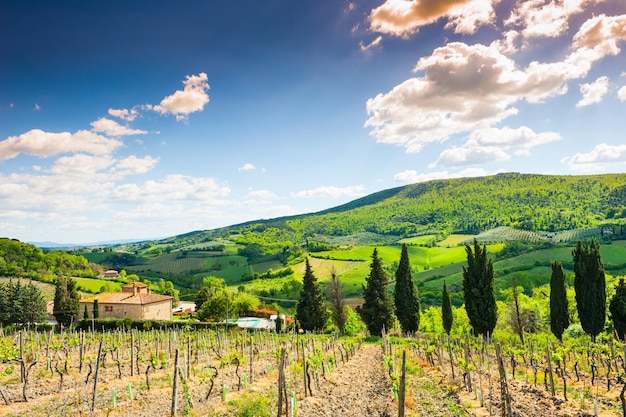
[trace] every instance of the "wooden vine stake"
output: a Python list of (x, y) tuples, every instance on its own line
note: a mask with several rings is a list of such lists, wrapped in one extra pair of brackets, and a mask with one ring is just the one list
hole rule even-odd
[(173, 417), (176, 415), (177, 405), (177, 393), (178, 383), (177, 385), (178, 377), (178, 369), (179, 351), (177, 348), (175, 351), (175, 359), (173, 376), (172, 387), (171, 415)]
[(289, 415), (289, 399), (287, 395), (286, 387), (285, 374), (284, 367), (285, 369), (286, 354), (286, 350), (282, 346), (281, 351), (279, 366), (278, 393), (278, 410), (277, 417), (281, 417), (283, 415)]
[(495, 347), (499, 373), (500, 377), (501, 399), (501, 416), (506, 417), (513, 417), (511, 402), (511, 398), (508, 389), (507, 379), (505, 367), (501, 352), (500, 344), (496, 343)]
[(92, 396), (92, 402), (90, 412), (90, 416), (93, 416), (94, 414), (96, 399), (97, 391), (97, 387), (99, 372), (101, 357), (102, 351), (103, 337), (100, 341), (98, 351), (96, 362), (96, 367), (94, 379), (94, 384)]
[(406, 350), (403, 351), (401, 374), (400, 373), (398, 396), (398, 417), (405, 417), (405, 409), (406, 387)]

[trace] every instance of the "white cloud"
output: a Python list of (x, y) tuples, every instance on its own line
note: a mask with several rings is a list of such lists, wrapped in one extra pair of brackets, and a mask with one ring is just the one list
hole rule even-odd
[(603, 143), (597, 145), (593, 150), (587, 153), (578, 153), (571, 157), (561, 159), (561, 163), (567, 163), (571, 169), (581, 171), (593, 171), (606, 168), (610, 166), (626, 163), (626, 145), (618, 145), (616, 146)]
[(237, 169), (240, 171), (251, 171), (256, 169), (254, 165), (250, 163), (245, 163), (245, 164)]
[(293, 193), (290, 195), (295, 198), (340, 198), (345, 196), (352, 197), (360, 197), (365, 195), (365, 189), (361, 184), (356, 186), (341, 187), (331, 186), (323, 186), (309, 190), (304, 190)]
[(378, 142), (403, 146), (409, 153), (418, 152), (429, 143), (446, 141), (451, 135), (490, 127), (519, 112), (514, 103), (524, 100), (529, 103), (540, 103), (551, 97), (567, 93), (567, 81), (583, 78), (587, 75), (596, 61), (619, 51), (616, 42), (626, 34), (626, 17), (623, 28), (618, 28), (619, 18), (591, 18), (596, 24), (585, 23), (574, 39), (574, 50), (561, 61), (550, 63), (532, 62), (522, 69), (510, 58), (502, 54), (505, 48), (501, 42), (495, 42), (490, 45), (470, 45), (460, 42), (453, 42), (435, 49), (431, 55), (419, 59), (414, 70), (424, 75), (406, 80), (385, 94), (380, 94), (366, 102), (366, 109), (369, 116), (364, 126), (372, 129), (371, 134)]
[(493, 23), (495, 16), (494, 6), (501, 0), (386, 0), (383, 4), (372, 10), (369, 18), (371, 31), (398, 36), (407, 37), (417, 32), (421, 27), (432, 24), (443, 18), (448, 18), (446, 29), (453, 29), (455, 33), (468, 34), (474, 33), (481, 26)]
[(33, 108), (33, 110), (37, 111), (41, 110), (41, 109), (40, 105), (36, 103)]
[(96, 134), (90, 131), (82, 130), (74, 133), (64, 132), (56, 133), (46, 132), (39, 129), (33, 129), (18, 136), (11, 136), (5, 140), (0, 142), (0, 160), (12, 159), (16, 157), (20, 154), (28, 154), (43, 157), (47, 157), (63, 153), (87, 152), (96, 155), (104, 155), (112, 153), (114, 150), (122, 146), (122, 142), (115, 139), (110, 139)]
[(481, 168), (469, 168), (453, 173), (446, 171), (442, 171), (426, 173), (419, 173), (414, 170), (407, 170), (399, 173), (394, 176), (394, 181), (407, 184), (425, 182), (440, 179), (460, 178), (469, 177), (478, 177), (492, 175), (501, 171), (490, 174), (485, 170)]
[(132, 129), (126, 126), (123, 126), (112, 120), (103, 117), (91, 123), (92, 128), (93, 132), (104, 133), (109, 136), (116, 137), (130, 135), (147, 134), (148, 132), (144, 130)]
[(382, 41), (382, 36), (377, 36), (373, 41), (366, 45), (362, 42), (360, 42), (360, 49), (364, 52), (366, 52), (375, 47), (380, 45)]
[(248, 196), (251, 198), (265, 200), (275, 199), (277, 196), (276, 194), (269, 190), (252, 190), (248, 192)]
[(581, 107), (588, 106), (592, 104), (599, 103), (608, 91), (609, 85), (609, 80), (607, 76), (602, 76), (592, 83), (580, 84), (580, 91), (583, 97), (576, 105), (576, 107)]
[(626, 101), (626, 86), (624, 86), (620, 88), (617, 94), (619, 100), (622, 102)]
[(130, 110), (126, 109), (115, 109), (111, 108), (108, 110), (108, 114), (114, 117), (127, 121), (134, 121), (138, 115), (138, 111), (134, 108)]
[(208, 91), (210, 87), (208, 83), (208, 78), (206, 73), (199, 73), (201, 74), (187, 76), (185, 81), (183, 90), (178, 90), (173, 94), (164, 98), (159, 105), (148, 105), (147, 107), (162, 114), (171, 114), (176, 116), (177, 120), (183, 120), (191, 113), (203, 110), (204, 106), (209, 102), (209, 98)]
[(109, 155), (101, 156), (96, 156), (81, 154), (74, 155), (58, 158), (50, 170), (51, 173), (61, 176), (90, 176), (109, 167), (113, 164), (114, 160)]
[(230, 194), (230, 190), (228, 187), (219, 185), (214, 178), (197, 178), (176, 174), (167, 176), (161, 180), (150, 180), (140, 184), (130, 183), (117, 186), (111, 195), (114, 199), (125, 201), (140, 201), (144, 202), (188, 200), (189, 201), (202, 201), (207, 204), (216, 204), (221, 205), (225, 203), (221, 200)]
[(144, 174), (148, 172), (154, 168), (158, 162), (160, 158), (154, 158), (150, 156), (146, 156), (142, 158), (138, 158), (133, 155), (131, 155), (117, 162), (113, 170), (118, 176), (122, 176), (136, 174)]
[(539, 37), (558, 37), (565, 33), (569, 27), (569, 18), (574, 15), (582, 12), (590, 5), (604, 1), (602, 0), (567, 0), (563, 1), (543, 0), (526, 0), (518, 2), (510, 17), (505, 21), (505, 25), (521, 27), (521, 31), (524, 37), (528, 38)]

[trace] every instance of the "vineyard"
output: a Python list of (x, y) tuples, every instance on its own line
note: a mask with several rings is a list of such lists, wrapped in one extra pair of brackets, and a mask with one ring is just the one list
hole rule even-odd
[(238, 331), (219, 329), (192, 331), (181, 329), (143, 331), (121, 329), (108, 332), (76, 331), (59, 333), (22, 331), (0, 338), (0, 399), (3, 414), (14, 416), (113, 415), (138, 416), (198, 415), (221, 416), (311, 416), (326, 415), (363, 416), (541, 416), (622, 416), (626, 368), (626, 344), (611, 341), (594, 343), (579, 341), (560, 344), (545, 340), (487, 342), (481, 338), (422, 335), (413, 339), (390, 336), (368, 340), (327, 335), (302, 335)]

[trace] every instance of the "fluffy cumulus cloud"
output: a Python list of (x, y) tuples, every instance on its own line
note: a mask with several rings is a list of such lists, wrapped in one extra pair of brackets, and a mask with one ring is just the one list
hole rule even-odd
[(583, 97), (576, 105), (578, 107), (582, 107), (591, 105), (600, 102), (605, 95), (608, 91), (609, 87), (609, 80), (607, 76), (602, 76), (592, 83), (586, 83), (580, 85), (580, 91)]
[(17, 136), (11, 136), (0, 142), (0, 161), (3, 160), (14, 158), (21, 154), (27, 154), (42, 157), (48, 157), (64, 153), (69, 153), (84, 152), (96, 155), (104, 155), (112, 153), (113, 151), (122, 146), (122, 142), (118, 140), (105, 137), (97, 134), (91, 131), (81, 130), (74, 133), (66, 132), (53, 133), (43, 131), (39, 129), (34, 129)]
[(333, 186), (323, 186), (309, 190), (304, 190), (290, 194), (293, 198), (330, 198), (353, 197), (361, 197), (365, 195), (365, 189), (361, 184), (356, 186), (341, 187)]
[(617, 95), (618, 99), (622, 102), (626, 101), (626, 86), (622, 86), (618, 91)]
[(446, 28), (458, 33), (469, 34), (474, 33), (480, 26), (492, 23), (495, 18), (494, 6), (500, 0), (386, 0), (383, 4), (372, 10), (369, 18), (371, 30), (381, 33), (406, 37), (417, 32), (421, 27), (432, 24), (440, 19), (447, 18)]
[(149, 105), (148, 108), (163, 114), (172, 114), (179, 120), (183, 120), (191, 113), (203, 110), (204, 106), (209, 102), (209, 98), (208, 91), (210, 87), (208, 83), (208, 78), (206, 73), (199, 73), (201, 74), (187, 76), (185, 81), (183, 90), (178, 90), (173, 94), (164, 98), (159, 105)]
[(108, 136), (117, 137), (129, 135), (141, 135), (149, 133), (145, 130), (133, 129), (119, 124), (113, 120), (103, 117), (91, 123), (92, 129), (94, 132), (103, 133)]
[(126, 109), (115, 109), (111, 108), (107, 111), (110, 116), (118, 118), (127, 121), (134, 121), (138, 115), (138, 111), (134, 108), (130, 110)]
[(505, 54), (502, 42), (495, 42), (488, 45), (453, 42), (435, 49), (431, 55), (420, 58), (413, 71), (424, 74), (407, 80), (386, 93), (367, 100), (366, 107), (369, 117), (365, 123), (378, 142), (404, 146), (408, 152), (418, 152), (429, 143), (446, 141), (451, 135), (488, 128), (519, 112), (514, 104), (522, 100), (534, 104), (543, 102), (548, 98), (566, 93), (569, 81), (586, 77), (594, 63), (607, 56), (619, 53), (618, 41), (626, 38), (626, 16), (608, 17), (602, 15), (593, 18), (583, 24), (574, 38), (572, 51), (561, 61), (546, 63), (532, 60), (524, 69)]
[(222, 199), (226, 197), (230, 194), (230, 188), (219, 184), (212, 178), (196, 178), (178, 174), (174, 174), (167, 176), (161, 180), (150, 180), (146, 181), (142, 184), (130, 183), (117, 186), (111, 195), (112, 198), (123, 201), (140, 201), (144, 202), (163, 201), (165, 195), (168, 201), (202, 201), (209, 204), (223, 204)]
[(604, 0), (568, 0), (564, 1), (542, 0), (528, 0), (518, 2), (510, 16), (505, 22), (506, 25), (520, 27), (523, 36), (527, 38), (542, 37), (558, 37), (565, 33), (569, 27), (569, 20), (571, 16), (583, 12), (585, 8), (593, 4), (602, 2)]
[(571, 169), (579, 171), (591, 171), (605, 169), (611, 166), (626, 164), (626, 145), (610, 145), (603, 143), (597, 145), (593, 150), (587, 153), (578, 153), (571, 157), (565, 158), (560, 162), (568, 164)]

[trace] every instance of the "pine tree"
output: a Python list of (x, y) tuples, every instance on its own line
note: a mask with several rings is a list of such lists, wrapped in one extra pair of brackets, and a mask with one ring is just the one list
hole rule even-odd
[(626, 283), (623, 277), (621, 277), (618, 284), (615, 287), (615, 293), (611, 299), (609, 306), (610, 315), (613, 322), (615, 332), (620, 341), (624, 341), (626, 337)]
[(493, 261), (487, 258), (486, 244), (481, 248), (476, 239), (474, 239), (474, 250), (467, 244), (466, 249), (468, 263), (467, 267), (463, 266), (463, 286), (466, 311), (471, 325), (475, 334), (480, 334), (486, 337), (492, 333), (497, 321), (497, 307), (494, 294), (493, 269)]
[(445, 284), (445, 280), (443, 284), (442, 301), (442, 320), (444, 329), (447, 334), (450, 335), (451, 330), (453, 322), (453, 314), (451, 302), (450, 297), (446, 283)]
[(346, 304), (345, 299), (345, 294), (343, 290), (342, 285), (334, 269), (331, 272), (331, 276), (329, 297), (333, 321), (341, 334), (345, 334), (345, 327), (347, 320)]
[(63, 326), (68, 326), (77, 320), (79, 313), (79, 297), (76, 288), (76, 282), (70, 277), (59, 275), (56, 282), (54, 301), (54, 315), (58, 323)]
[(565, 283), (566, 276), (561, 263), (556, 261), (551, 264), (552, 272), (550, 282), (550, 328), (555, 337), (561, 341), (563, 332), (568, 328), (569, 324), (568, 300), (567, 299)]
[(303, 288), (300, 295), (300, 299), (296, 306), (296, 319), (300, 324), (300, 328), (305, 331), (323, 331), (328, 315), (322, 293), (316, 278), (314, 275), (308, 257), (306, 260), (305, 273), (303, 279)]
[(595, 342), (596, 336), (603, 330), (606, 319), (606, 280), (599, 250), (599, 245), (593, 238), (588, 244), (578, 241), (576, 248), (572, 253), (574, 265), (575, 279), (574, 277), (575, 297), (581, 325), (584, 331), (591, 336), (593, 342)]
[(387, 290), (387, 275), (383, 269), (381, 260), (378, 258), (377, 249), (374, 249), (369, 275), (366, 279), (366, 284), (363, 288), (364, 303), (359, 312), (371, 335), (381, 335), (383, 330), (389, 330), (393, 324), (394, 318), (394, 309), (393, 300)]
[(403, 243), (399, 264), (395, 274), (396, 281), (394, 293), (395, 312), (401, 327), (403, 333), (408, 334), (413, 334), (418, 331), (420, 320), (420, 302), (417, 289), (412, 279), (411, 270), (407, 246)]

